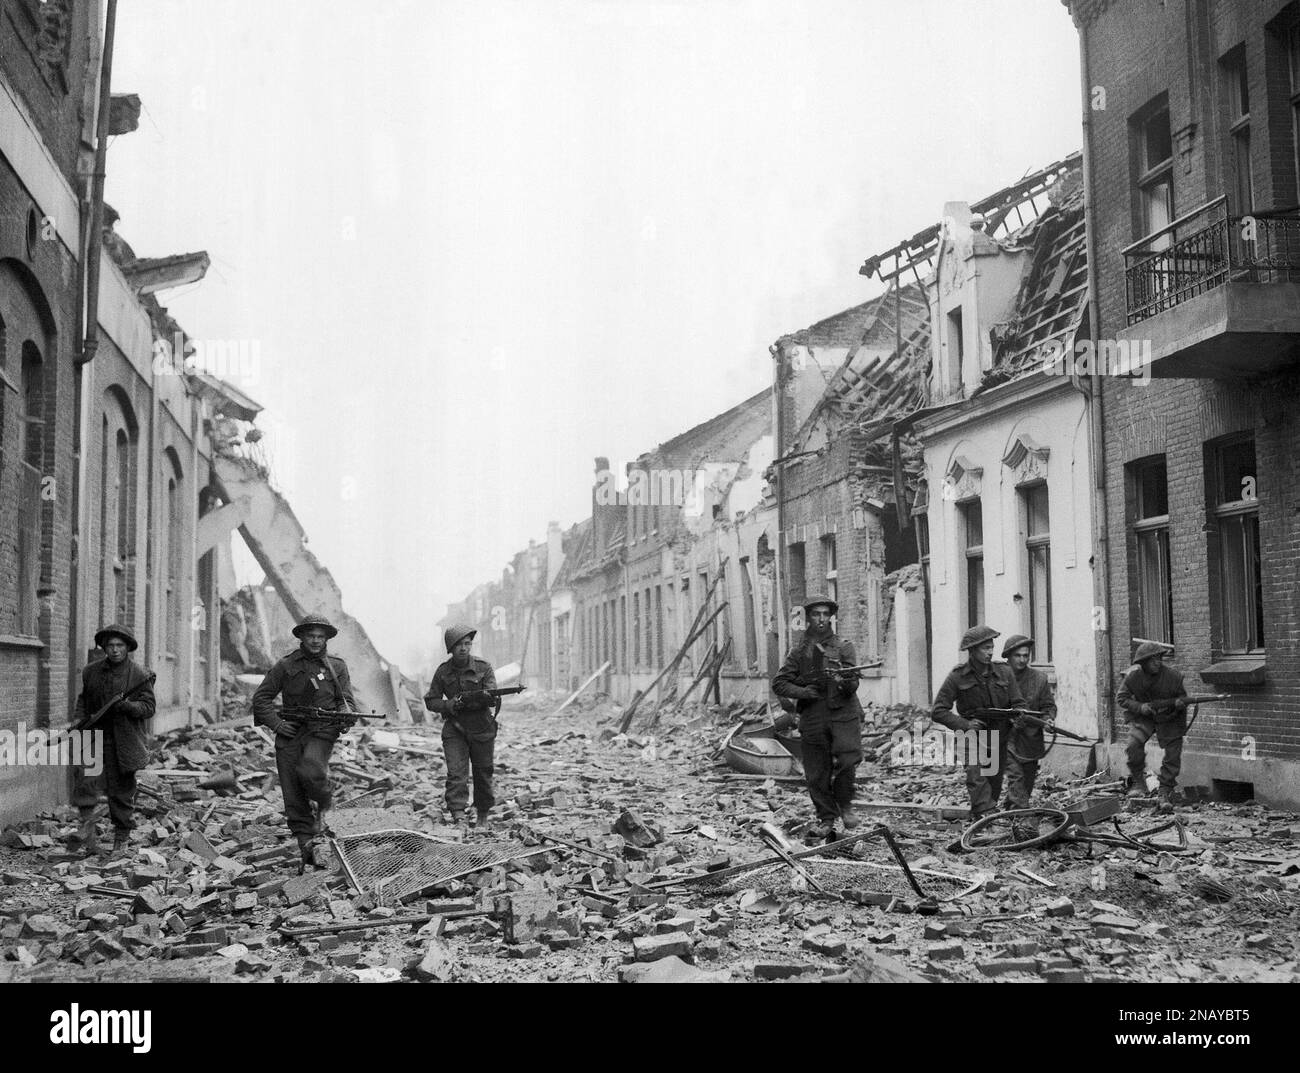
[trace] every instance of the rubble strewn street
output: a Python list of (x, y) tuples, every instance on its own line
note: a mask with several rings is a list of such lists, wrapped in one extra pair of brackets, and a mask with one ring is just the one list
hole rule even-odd
[[(509, 839), (533, 854), (464, 875), (395, 905), (351, 888), (332, 852), (302, 875), (282, 817), (268, 734), (247, 725), (210, 726), (166, 735), (141, 778), (140, 823), (127, 853), (91, 858), (63, 848), (76, 814), (65, 808), (5, 829), (0, 842), (0, 980), (618, 981), (1300, 981), (1300, 830), (1293, 815), (1250, 804), (1193, 803), (1180, 807), (1188, 847), (1181, 853), (1062, 843), (1024, 852), (948, 852), (966, 825), (959, 771), (939, 767), (892, 769), (883, 744), (859, 770), (858, 799), (907, 807), (864, 809), (866, 825), (887, 824), (927, 897), (912, 891), (881, 837), (866, 837), (844, 858), (803, 860), (824, 895), (773, 854), (757, 833), (764, 823), (784, 829), (798, 855), (809, 812), (800, 782), (734, 775), (715, 758), (730, 723), (753, 713), (752, 706), (696, 706), (661, 717), (651, 733), (617, 733), (622, 709), (605, 699), (580, 700), (553, 718), (562, 695), (509, 699), (499, 722), (496, 829), (486, 838), (448, 826), (443, 812), (441, 747), (435, 725), (356, 729), (339, 741), (332, 764), (338, 807), (328, 815), (336, 835), (400, 828), (466, 846)], [(1098, 796), (1089, 778), (1044, 777), (1041, 803), (1065, 806)], [(880, 742), (919, 716), (913, 708), (870, 708), (866, 740)], [(1155, 824), (1150, 810), (1119, 815), (1131, 831)], [(776, 862), (747, 872), (736, 867), (759, 860)]]

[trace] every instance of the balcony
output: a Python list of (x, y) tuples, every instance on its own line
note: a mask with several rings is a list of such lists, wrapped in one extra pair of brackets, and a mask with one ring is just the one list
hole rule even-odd
[(1152, 377), (1233, 378), (1270, 374), (1300, 363), (1300, 211), (1230, 216), (1226, 197), (1219, 197), (1123, 250), (1125, 259), (1127, 326), (1118, 337), (1149, 357)]

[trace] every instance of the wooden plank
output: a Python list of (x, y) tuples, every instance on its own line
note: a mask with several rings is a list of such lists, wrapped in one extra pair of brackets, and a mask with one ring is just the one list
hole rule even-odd
[(599, 677), (610, 667), (611, 661), (607, 660), (602, 666), (584, 681), (555, 711), (551, 713), (552, 716), (557, 715), (562, 711), (580, 695)]

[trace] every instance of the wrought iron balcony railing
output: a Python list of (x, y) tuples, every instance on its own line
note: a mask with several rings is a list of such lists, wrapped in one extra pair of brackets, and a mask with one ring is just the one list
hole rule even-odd
[(1220, 196), (1124, 249), (1128, 325), (1138, 323), (1228, 282), (1278, 283), (1300, 281), (1300, 210), (1230, 216), (1226, 196)]

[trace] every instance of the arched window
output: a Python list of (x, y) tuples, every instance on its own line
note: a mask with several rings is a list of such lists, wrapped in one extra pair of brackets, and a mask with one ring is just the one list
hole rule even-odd
[(38, 591), (41, 561), (41, 472), (44, 442), (44, 365), (40, 351), (32, 340), (25, 340), (21, 349), (20, 408), (18, 418), (19, 491), (18, 496), (18, 628), (21, 633), (35, 636), (38, 630)]
[(136, 516), (138, 477), (138, 434), (133, 410), (120, 388), (112, 387), (104, 393), (100, 432), (99, 473), (100, 621), (117, 621), (129, 627), (134, 626), (137, 585), (136, 534)]

